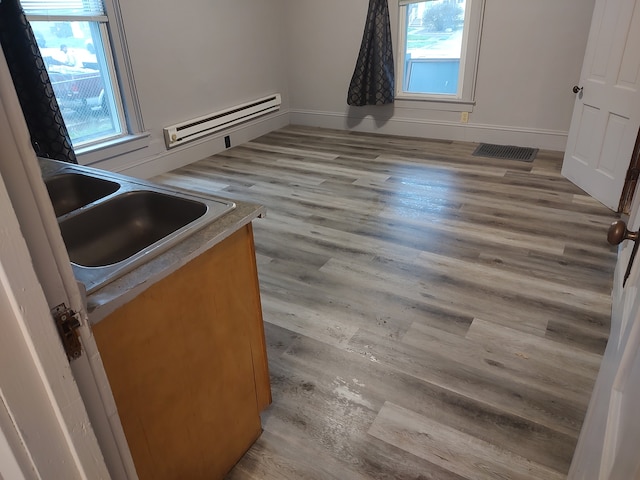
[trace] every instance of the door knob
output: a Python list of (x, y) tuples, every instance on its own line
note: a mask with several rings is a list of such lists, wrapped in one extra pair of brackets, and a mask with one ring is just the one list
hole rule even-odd
[(624, 287), (629, 276), (640, 242), (637, 241), (639, 237), (639, 231), (631, 232), (628, 230), (625, 222), (621, 220), (618, 220), (612, 223), (608, 231), (607, 240), (611, 245), (617, 245), (626, 240), (630, 240), (634, 242), (633, 247), (623, 280), (623, 287)]
[(583, 90), (583, 87), (579, 87), (578, 85), (574, 85), (572, 90), (574, 94), (577, 94)]
[(630, 232), (627, 228), (626, 223), (622, 220), (618, 220), (612, 223), (608, 231), (607, 240), (611, 245), (619, 245), (622, 241), (626, 240), (637, 241), (639, 236), (639, 231), (634, 232)]

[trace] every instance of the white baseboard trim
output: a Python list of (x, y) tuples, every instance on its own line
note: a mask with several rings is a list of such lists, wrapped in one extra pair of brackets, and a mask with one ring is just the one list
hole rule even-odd
[(120, 166), (111, 169), (116, 172), (134, 177), (147, 179), (203, 159), (221, 152), (225, 150), (224, 139), (227, 135), (231, 137), (232, 146), (240, 145), (272, 131), (283, 127), (289, 124), (289, 111), (287, 110), (214, 134), (173, 149)]
[(369, 115), (364, 118), (352, 118), (346, 113), (291, 109), (290, 114), (290, 124), (345, 130), (351, 130), (365, 132), (426, 138), (523, 146), (558, 151), (565, 151), (568, 132), (560, 131), (498, 125), (467, 123), (466, 124), (448, 121), (410, 118), (404, 118), (396, 116), (386, 119), (377, 119)]
[(171, 150), (165, 150), (163, 138), (151, 140), (150, 150), (160, 151), (160, 153), (143, 157), (118, 158), (105, 161), (93, 166), (136, 177), (146, 179), (181, 167), (224, 151), (224, 137), (230, 135), (233, 146), (243, 144), (260, 136), (291, 124), (393, 135), (461, 141), (493, 143), (507, 145), (515, 145), (559, 151), (564, 151), (566, 144), (568, 132), (507, 126), (469, 123), (463, 124), (449, 121), (409, 118), (394, 116), (388, 119), (377, 119), (370, 115), (363, 118), (350, 118), (347, 113), (292, 109), (280, 112), (195, 141)]

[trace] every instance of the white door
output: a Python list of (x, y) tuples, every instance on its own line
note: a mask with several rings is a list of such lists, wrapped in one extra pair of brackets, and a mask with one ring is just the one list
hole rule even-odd
[(581, 88), (576, 97), (562, 171), (563, 175), (585, 191), (611, 209), (617, 210), (623, 187), (640, 124), (640, 4), (635, 0), (596, 0), (580, 81)]
[[(628, 279), (623, 288), (623, 278), (628, 265), (633, 247), (633, 241), (626, 240), (621, 244), (615, 273), (612, 300), (612, 323), (609, 339), (576, 449), (568, 478), (576, 480), (597, 480), (635, 479), (640, 478), (640, 456), (637, 451), (640, 444), (640, 417), (637, 412), (640, 401), (640, 298), (637, 291), (640, 281), (640, 253), (635, 259)], [(636, 195), (631, 214), (629, 230), (637, 231), (640, 226), (640, 195)]]

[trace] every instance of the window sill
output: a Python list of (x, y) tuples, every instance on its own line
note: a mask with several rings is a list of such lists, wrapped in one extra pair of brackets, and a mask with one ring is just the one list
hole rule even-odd
[(427, 98), (418, 95), (404, 94), (401, 95), (397, 94), (394, 102), (396, 107), (414, 109), (435, 110), (457, 112), (472, 112), (476, 101), (472, 101), (457, 99), (439, 99)]
[(148, 133), (135, 134), (128, 135), (99, 144), (86, 147), (81, 147), (75, 150), (79, 165), (90, 165), (94, 163), (125, 154), (148, 147), (150, 143), (150, 137)]

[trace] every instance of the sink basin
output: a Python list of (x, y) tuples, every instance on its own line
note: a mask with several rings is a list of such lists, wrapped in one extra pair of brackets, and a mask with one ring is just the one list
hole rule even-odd
[(234, 202), (208, 195), (170, 189), (150, 182), (107, 171), (40, 158), (40, 165), (76, 279), (83, 285), (88, 295), (148, 262), (156, 256), (180, 243), (188, 236), (236, 208)]
[(207, 206), (201, 202), (152, 191), (133, 191), (119, 195), (85, 211), (81, 214), (62, 220), (59, 224), (71, 261), (78, 265), (88, 267), (100, 267), (114, 264), (129, 258), (201, 217), (207, 212)]
[(112, 194), (116, 192), (120, 187), (119, 183), (101, 178), (77, 173), (63, 173), (46, 179), (45, 182), (56, 216), (60, 217), (64, 215)]

